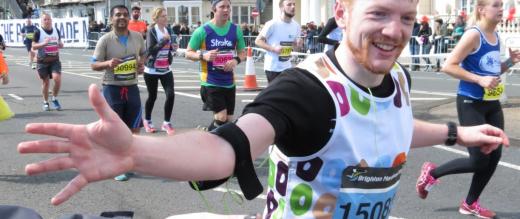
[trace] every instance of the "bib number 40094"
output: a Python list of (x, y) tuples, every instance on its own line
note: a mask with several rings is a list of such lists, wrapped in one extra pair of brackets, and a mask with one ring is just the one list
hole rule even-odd
[(381, 201), (374, 203), (367, 202), (363, 203), (359, 203), (356, 209), (355, 207), (357, 203), (352, 203), (350, 202), (344, 205), (338, 206), (344, 210), (343, 219), (353, 218), (374, 219), (384, 219), (389, 217), (391, 207), (393, 199), (393, 196), (385, 201)]

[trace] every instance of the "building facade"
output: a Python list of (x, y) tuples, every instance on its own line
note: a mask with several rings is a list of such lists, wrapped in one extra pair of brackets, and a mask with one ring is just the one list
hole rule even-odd
[[(212, 15), (211, 8), (211, 1), (207, 0), (144, 0), (140, 1), (134, 0), (33, 0), (37, 4), (41, 6), (40, 10), (45, 11), (56, 17), (67, 18), (67, 17), (88, 16), (92, 20), (106, 22), (109, 16), (108, 9), (115, 4), (124, 4), (130, 7), (136, 5), (142, 7), (142, 19), (151, 22), (151, 14), (154, 7), (166, 7), (168, 14), (170, 23), (184, 23), (191, 27), (195, 25), (199, 22), (204, 23), (210, 20)], [(275, 17), (280, 16), (279, 0), (232, 0), (232, 22), (239, 24), (245, 23), (250, 24), (262, 24)], [(432, 16), (449, 17), (458, 15), (462, 13), (469, 14), (474, 10), (472, 6), (477, 0), (420, 0), (418, 7), (418, 16)], [(333, 16), (333, 7), (336, 0), (296, 0), (297, 9), (295, 19), (298, 23), (303, 24), (311, 22), (318, 24)], [(511, 8), (515, 8), (520, 5), (520, 0), (504, 0), (504, 16), (508, 16), (508, 12)], [(516, 20), (519, 17), (515, 14), (513, 14)], [(254, 17), (253, 14), (259, 14)]]

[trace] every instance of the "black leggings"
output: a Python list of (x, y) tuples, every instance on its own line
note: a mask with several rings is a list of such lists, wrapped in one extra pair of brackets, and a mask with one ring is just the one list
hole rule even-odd
[(174, 81), (172, 72), (168, 73), (163, 75), (148, 74), (144, 73), (144, 78), (147, 88), (148, 93), (148, 97), (145, 104), (145, 120), (151, 120), (151, 116), (155, 101), (157, 98), (158, 82), (159, 79), (166, 95), (166, 100), (164, 106), (164, 121), (170, 121), (172, 113), (174, 102), (175, 97), (174, 88)]
[[(450, 161), (434, 169), (431, 173), (434, 178), (439, 178), (446, 175), (464, 173), (474, 173), (466, 200), (466, 204), (471, 204), (478, 199), (482, 192), (494, 173), (501, 157), (502, 145), (499, 148), (487, 155), (483, 154), (478, 147), (468, 148), (469, 158), (461, 158)], [(462, 126), (469, 126), (487, 124), (503, 129), (504, 127), (504, 118), (502, 109), (499, 101), (479, 101), (463, 96), (457, 96), (457, 109), (459, 121)]]

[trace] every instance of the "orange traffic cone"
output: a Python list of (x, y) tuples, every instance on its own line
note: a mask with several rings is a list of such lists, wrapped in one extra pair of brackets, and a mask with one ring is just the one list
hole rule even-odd
[(248, 46), (247, 51), (247, 55), (245, 72), (244, 85), (244, 90), (258, 90), (259, 88), (257, 83), (256, 76), (253, 59), (252, 56), (252, 48)]

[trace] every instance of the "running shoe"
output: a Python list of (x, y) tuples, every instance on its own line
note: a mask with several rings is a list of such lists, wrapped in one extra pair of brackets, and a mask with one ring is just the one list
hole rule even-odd
[(208, 128), (204, 126), (200, 125), (197, 125), (196, 129), (203, 131), (208, 131)]
[(421, 199), (425, 199), (427, 196), (429, 192), (435, 184), (439, 183), (440, 181), (431, 176), (431, 171), (436, 168), (436, 164), (429, 162), (425, 162), (422, 167), (420, 176), (418, 178), (416, 185), (416, 190), (418, 194)]
[(460, 205), (459, 210), (460, 214), (469, 215), (473, 215), (477, 217), (482, 218), (490, 219), (495, 217), (496, 213), (493, 211), (485, 208), (481, 206), (478, 200), (473, 203), (474, 204), (468, 205), (464, 199)]
[(60, 104), (57, 99), (55, 99), (51, 101), (53, 104), (53, 106), (56, 110), (61, 111), (62, 109), (62, 108)]
[(118, 176), (115, 177), (114, 180), (119, 181), (128, 181), (129, 179), (129, 175), (127, 173), (123, 173), (125, 174), (122, 174)]
[(32, 69), (36, 69), (36, 64), (34, 63), (32, 63), (31, 66)]
[(163, 123), (163, 126), (162, 124), (161, 129), (162, 131), (166, 131), (168, 135), (173, 135), (175, 133), (175, 129), (172, 127), (171, 123), (167, 122), (168, 123)]
[(44, 102), (42, 107), (43, 111), (50, 111), (50, 107), (48, 102)]
[(154, 126), (151, 121), (147, 120), (143, 120), (143, 126), (145, 127), (145, 131), (148, 133), (155, 133), (156, 131), (155, 127)]

